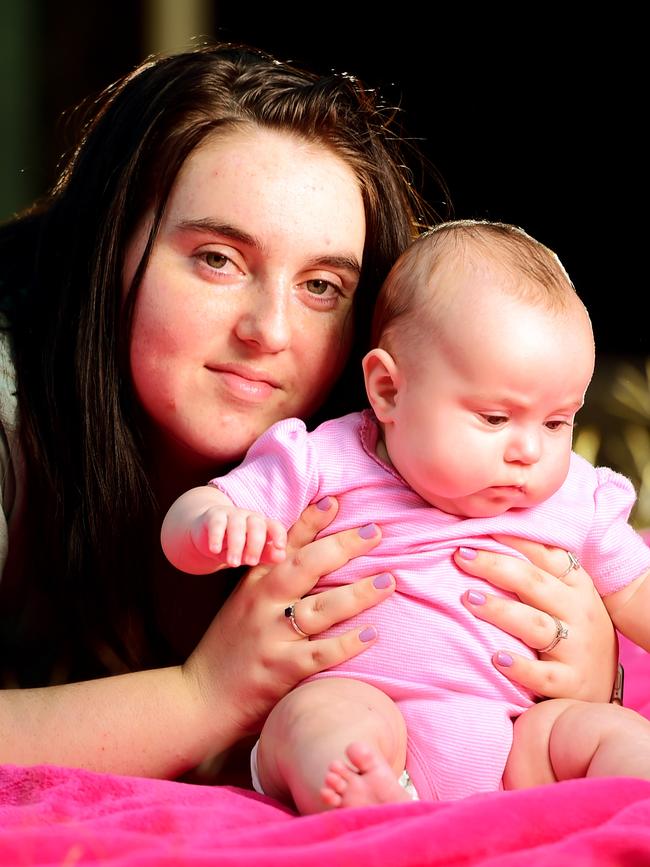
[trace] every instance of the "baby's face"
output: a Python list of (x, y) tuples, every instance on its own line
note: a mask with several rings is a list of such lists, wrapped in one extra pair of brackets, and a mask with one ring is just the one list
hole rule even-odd
[(413, 344), (398, 363), (400, 374), (393, 415), (385, 425), (385, 443), (391, 461), (399, 472), (424, 499), (446, 512), (469, 517), (494, 516), (513, 508), (529, 507), (546, 499), (560, 487), (568, 473), (574, 416), (581, 405), (593, 372), (594, 354), (590, 323), (578, 301), (569, 312), (550, 313), (503, 294), (496, 300), (490, 291), (450, 311), (446, 339)]

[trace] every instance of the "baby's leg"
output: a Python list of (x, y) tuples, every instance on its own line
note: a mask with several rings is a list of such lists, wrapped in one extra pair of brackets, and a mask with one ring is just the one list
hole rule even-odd
[[(347, 806), (410, 799), (397, 781), (405, 767), (406, 749), (406, 727), (400, 711), (386, 694), (363, 682), (345, 678), (323, 678), (299, 686), (276, 705), (264, 725), (258, 748), (258, 771), (262, 787), (267, 794), (285, 802), (294, 802), (300, 813), (312, 813), (336, 806)], [(351, 750), (346, 764), (346, 749), (351, 746)]]
[(522, 788), (556, 781), (589, 776), (626, 776), (650, 779), (650, 721), (631, 710), (617, 705), (566, 700), (550, 700), (539, 703), (520, 716), (515, 723), (513, 744), (503, 777), (505, 789)]

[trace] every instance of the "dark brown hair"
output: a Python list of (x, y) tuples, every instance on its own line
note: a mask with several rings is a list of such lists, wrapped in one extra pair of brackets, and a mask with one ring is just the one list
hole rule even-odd
[[(185, 160), (213, 131), (243, 123), (289, 131), (330, 148), (352, 168), (359, 180), (367, 223), (363, 267), (354, 310), (357, 339), (349, 362), (325, 410), (329, 413), (346, 411), (363, 400), (359, 360), (365, 350), (376, 292), (393, 262), (429, 217), (409, 182), (399, 138), (392, 127), (392, 112), (382, 108), (375, 96), (349, 75), (316, 76), (244, 46), (216, 45), (173, 56), (150, 59), (100, 95), (90, 106), (77, 147), (50, 194), (27, 214), (0, 231), (0, 305), (9, 324), (16, 365), (21, 444), (25, 458), (28, 499), (24, 545), (12, 543), (4, 590), (13, 598), (0, 605), (0, 617), (5, 616), (5, 656), (24, 660), (26, 632), (37, 636), (55, 622), (59, 627), (33, 653), (44, 658), (57, 644), (55, 656), (69, 655), (61, 680), (118, 668), (118, 658), (128, 667), (168, 662), (157, 643), (149, 583), (151, 551), (156, 550), (161, 512), (149, 485), (139, 411), (131, 392), (128, 351), (133, 304), (170, 191)], [(126, 247), (135, 229), (151, 207), (155, 215), (149, 241), (123, 305), (122, 270)], [(111, 662), (97, 665), (97, 656), (109, 648)], [(49, 674), (33, 675), (32, 681), (43, 681)]]

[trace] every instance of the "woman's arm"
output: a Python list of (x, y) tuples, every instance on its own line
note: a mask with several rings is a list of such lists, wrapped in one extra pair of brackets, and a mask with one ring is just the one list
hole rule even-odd
[(473, 559), (456, 552), (455, 561), (459, 568), (517, 596), (519, 601), (488, 594), (477, 604), (475, 595), (464, 594), (463, 603), (473, 614), (521, 640), (534, 650), (546, 647), (552, 642), (557, 630), (555, 616), (568, 627), (568, 638), (559, 641), (551, 651), (533, 660), (508, 652), (493, 654), (493, 663), (507, 678), (521, 684), (541, 696), (555, 698), (573, 698), (595, 701), (610, 701), (617, 671), (618, 647), (615, 631), (608, 613), (589, 576), (581, 567), (567, 571), (568, 556), (566, 551), (537, 543), (508, 537), (497, 537), (499, 541), (521, 552), (530, 562), (503, 554), (479, 550)]
[(201, 718), (202, 704), (191, 679), (186, 676), (180, 666), (45, 688), (6, 690), (0, 693), (0, 762), (22, 765), (46, 763), (141, 776), (176, 777), (211, 753), (212, 741), (228, 743), (228, 731), (224, 724), (222, 732), (208, 730)]
[[(129, 674), (62, 686), (0, 692), (0, 763), (27, 764), (50, 763), (125, 774), (173, 778), (230, 747), (243, 736), (257, 731), (272, 706), (302, 678), (356, 655), (375, 641), (374, 628), (360, 628), (333, 638), (308, 641), (296, 634), (284, 613), (287, 606), (313, 588), (320, 576), (343, 566), (349, 559), (367, 553), (379, 542), (381, 533), (352, 530), (311, 541), (336, 515), (337, 505), (333, 499), (326, 511), (310, 506), (289, 535), (287, 560), (275, 567), (256, 567), (245, 576), (219, 612), (194, 652), (183, 666)], [(316, 633), (383, 600), (394, 590), (394, 582), (382, 578), (375, 587), (372, 576), (346, 588), (337, 588), (301, 602), (302, 627)]]

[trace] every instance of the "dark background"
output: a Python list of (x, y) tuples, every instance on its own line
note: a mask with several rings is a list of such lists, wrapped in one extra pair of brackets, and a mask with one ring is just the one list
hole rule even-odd
[[(647, 110), (638, 47), (642, 26), (639, 20), (590, 11), (577, 21), (544, 6), (513, 7), (498, 17), (493, 10), (479, 14), (465, 3), (452, 15), (439, 4), (391, 4), (384, 13), (374, 4), (263, 4), (207, 2), (208, 17), (202, 35), (247, 42), (324, 73), (333, 68), (358, 75), (366, 84), (379, 86), (388, 101), (400, 106), (404, 133), (415, 140), (447, 184), (448, 197), (432, 182), (424, 186), (428, 199), (446, 216), (451, 204), (453, 216), (497, 219), (519, 224), (558, 252), (592, 315), (600, 355), (650, 356), (646, 309), (647, 289), (642, 264), (645, 251), (636, 228), (643, 216), (641, 148), (646, 149), (642, 127)], [(31, 198), (52, 183), (59, 154), (71, 145), (71, 129), (64, 113), (147, 56), (148, 3), (124, 0), (102, 3), (65, 1), (55, 2), (21, 2), (31, 10), (29, 75), (32, 83), (32, 148), (19, 156)], [(1, 173), (17, 170), (10, 159)], [(13, 212), (29, 202), (11, 203)]]

